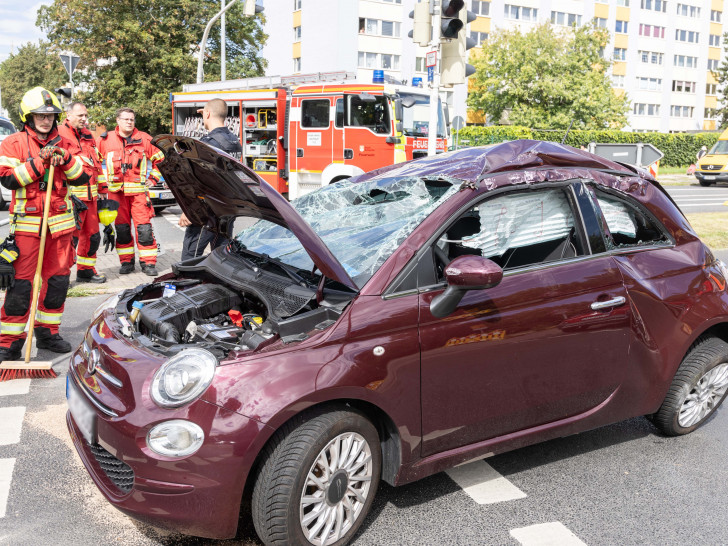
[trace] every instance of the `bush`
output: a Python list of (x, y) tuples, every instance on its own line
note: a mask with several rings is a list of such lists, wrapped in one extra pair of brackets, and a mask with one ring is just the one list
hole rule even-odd
[[(575, 147), (586, 146), (591, 142), (602, 143), (650, 143), (663, 153), (665, 157), (660, 161), (661, 166), (686, 167), (696, 161), (695, 155), (702, 146), (711, 147), (718, 139), (720, 133), (639, 133), (614, 130), (573, 130), (568, 133), (565, 144)], [(459, 136), (460, 142), (467, 141), (469, 146), (478, 146), (519, 139), (530, 139), (561, 142), (566, 130), (545, 130), (516, 126), (467, 126), (460, 131)]]

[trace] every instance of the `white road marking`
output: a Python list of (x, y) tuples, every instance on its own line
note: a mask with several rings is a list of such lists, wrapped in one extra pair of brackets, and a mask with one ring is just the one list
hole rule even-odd
[(10, 407), (8, 408), (0, 408), (0, 445), (9, 445), (19, 443), (25, 410), (25, 407)]
[(511, 530), (509, 534), (524, 546), (586, 546), (586, 544), (582, 541), (560, 522), (550, 522)]
[(31, 380), (29, 377), (24, 379), (18, 379), (2, 382), (0, 382), (0, 396), (6, 396), (26, 394), (28, 393)]
[(0, 518), (4, 517), (6, 513), (7, 501), (9, 496), (11, 480), (15, 462), (14, 458), (9, 459), (0, 459)]
[(184, 232), (186, 228), (179, 226), (178, 223), (181, 215), (169, 213), (165, 211), (157, 214), (159, 215), (175, 227)]
[(519, 499), (528, 496), (510, 482), (483, 460), (479, 460), (468, 464), (459, 466), (445, 472), (474, 500), (479, 504), (490, 504)]

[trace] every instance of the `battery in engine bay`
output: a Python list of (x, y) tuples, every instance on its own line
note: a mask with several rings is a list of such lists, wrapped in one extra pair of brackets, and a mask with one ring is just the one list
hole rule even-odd
[(232, 343), (236, 343), (245, 330), (246, 329), (233, 326), (223, 326), (215, 324), (199, 324), (198, 327), (197, 335), (206, 339), (211, 339), (216, 341)]

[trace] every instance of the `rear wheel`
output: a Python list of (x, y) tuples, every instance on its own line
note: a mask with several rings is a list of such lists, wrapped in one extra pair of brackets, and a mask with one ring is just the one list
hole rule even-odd
[(712, 337), (698, 339), (679, 367), (664, 401), (657, 413), (652, 418), (652, 422), (666, 434), (672, 436), (686, 434), (693, 431), (707, 421), (724, 400), (728, 391), (728, 344), (720, 339)]
[(381, 455), (379, 437), (374, 425), (357, 412), (340, 410), (313, 414), (290, 423), (277, 432), (268, 446), (253, 489), (252, 516), (257, 533), (265, 544), (342, 545), (351, 540), (369, 511), (378, 487), (381, 469)]

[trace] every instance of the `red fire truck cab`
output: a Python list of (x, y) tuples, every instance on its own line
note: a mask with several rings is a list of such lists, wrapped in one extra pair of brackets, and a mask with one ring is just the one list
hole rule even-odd
[[(240, 139), (243, 146), (242, 160), (265, 180), (292, 199), (322, 186), (384, 166), (427, 155), (430, 96), (425, 89), (385, 83), (358, 83), (352, 73), (340, 72), (324, 74), (265, 77), (185, 85), (182, 92), (170, 94), (175, 134), (200, 138), (205, 134), (201, 117), (197, 112), (209, 99), (222, 98), (228, 105), (227, 125)], [(445, 151), (447, 147), (445, 114), (441, 101), (438, 106), (437, 152)]]

